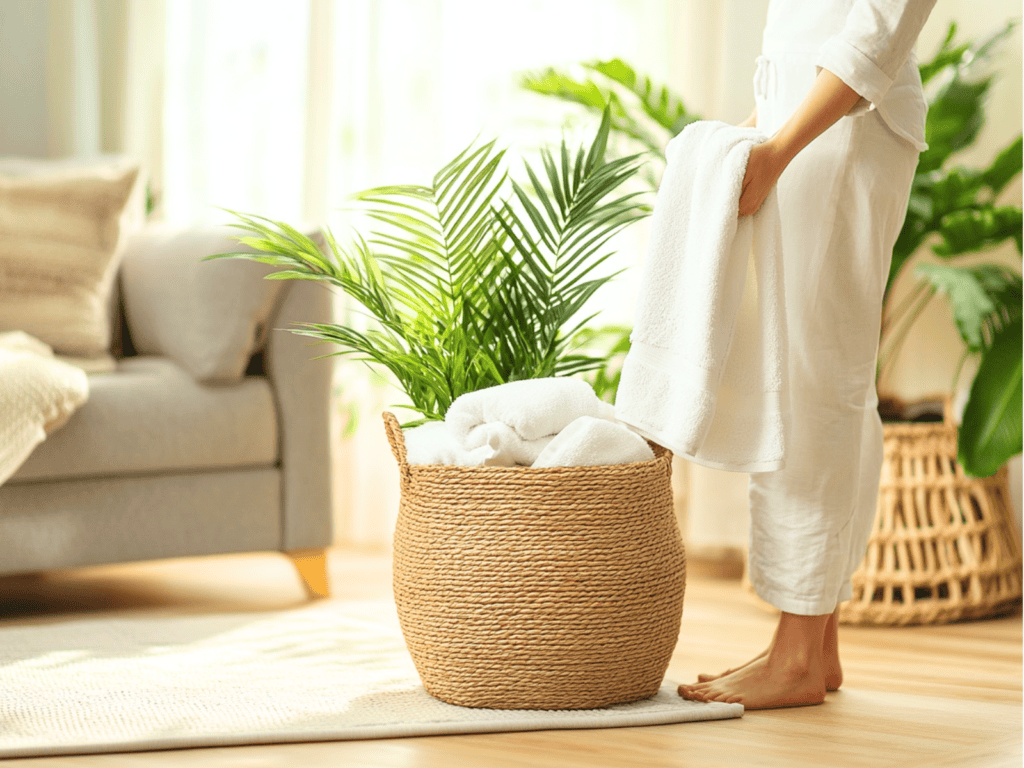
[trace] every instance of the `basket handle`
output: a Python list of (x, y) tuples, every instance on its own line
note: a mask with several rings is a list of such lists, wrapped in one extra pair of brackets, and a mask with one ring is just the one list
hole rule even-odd
[[(671, 479), (673, 472), (673, 454), (672, 450), (653, 441), (648, 439), (647, 442), (655, 452), (656, 458), (664, 459), (667, 474)], [(659, 449), (661, 453), (659, 454)]]
[(398, 421), (393, 413), (385, 411), (382, 415), (386, 432), (391, 448), (399, 467), (403, 482), (409, 482), (411, 475), (411, 471), (406, 456), (406, 450), (403, 433)]

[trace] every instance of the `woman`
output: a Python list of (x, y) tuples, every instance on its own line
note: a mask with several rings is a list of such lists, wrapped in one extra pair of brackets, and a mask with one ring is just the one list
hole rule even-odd
[(771, 0), (755, 80), (755, 111), (746, 122), (772, 137), (751, 150), (739, 205), (739, 216), (754, 214), (777, 182), (782, 225), (788, 329), (790, 340), (790, 401), (792, 409), (785, 470), (751, 475), (750, 578), (759, 596), (783, 611), (769, 648), (747, 665), (679, 687), (685, 699), (739, 702), (749, 709), (816, 704), (842, 683), (837, 634), (837, 603), (852, 597), (850, 578), (862, 560), (876, 506), (882, 455), (882, 431), (874, 382), (884, 290), (894, 243), (903, 223), (919, 152), (923, 150), (926, 106), (913, 47), (935, 0)]

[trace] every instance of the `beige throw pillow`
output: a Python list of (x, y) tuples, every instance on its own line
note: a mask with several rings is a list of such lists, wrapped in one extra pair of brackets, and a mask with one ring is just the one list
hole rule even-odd
[(124, 238), (125, 222), (134, 212), (126, 211), (139, 174), (137, 165), (121, 162), (92, 165), (28, 161), (22, 163), (0, 162), (0, 331), (22, 330), (40, 339), (59, 353), (88, 358), (106, 356), (112, 340), (110, 304)]
[[(121, 284), (126, 318), (134, 346), (139, 353), (171, 357), (198, 381), (210, 383), (231, 383), (242, 379), (251, 356), (262, 346), (275, 310), (287, 287), (285, 281), (263, 279), (276, 269), (241, 259), (203, 261), (205, 256), (229, 252), (253, 252), (238, 243), (239, 230), (224, 226), (189, 227), (149, 226), (131, 236), (122, 267)], [(314, 228), (303, 227), (307, 234), (314, 235)]]

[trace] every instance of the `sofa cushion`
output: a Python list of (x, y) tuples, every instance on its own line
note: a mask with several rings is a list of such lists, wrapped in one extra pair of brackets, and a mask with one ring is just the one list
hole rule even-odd
[(277, 468), (246, 468), (208, 472), (73, 479), (61, 482), (11, 483), (0, 486), (0, 575), (108, 563), (185, 556), (274, 550), (281, 549), (281, 477)]
[(253, 353), (262, 345), (272, 312), (287, 286), (284, 281), (262, 279), (275, 269), (245, 260), (202, 261), (204, 257), (220, 253), (250, 251), (234, 239), (240, 232), (227, 227), (187, 228), (150, 227), (132, 236), (124, 261), (121, 280), (125, 313), (133, 344), (140, 353), (165, 355), (175, 360), (197, 380), (207, 382), (232, 382), (240, 380)]
[(264, 377), (247, 377), (232, 386), (207, 386), (200, 384), (171, 360), (158, 357), (137, 357), (120, 360), (116, 372), (89, 375), (90, 398), (63, 426), (39, 445), (9, 482), (13, 483), (42, 480), (271, 465), (277, 463), (278, 449), (276, 412), (270, 386)]
[(123, 250), (125, 232), (139, 216), (130, 203), (138, 199), (138, 166), (120, 158), (78, 163), (7, 158), (0, 160), (0, 331), (22, 330), (40, 339), (59, 353), (83, 357), (101, 357), (107, 354), (111, 343), (111, 303), (118, 264)]

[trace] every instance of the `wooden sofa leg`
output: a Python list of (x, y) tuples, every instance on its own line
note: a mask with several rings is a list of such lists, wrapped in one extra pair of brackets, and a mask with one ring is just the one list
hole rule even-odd
[(307, 549), (305, 550), (294, 550), (284, 553), (290, 558), (300, 577), (308, 596), (311, 600), (329, 597), (330, 593), (327, 572), (327, 549)]

